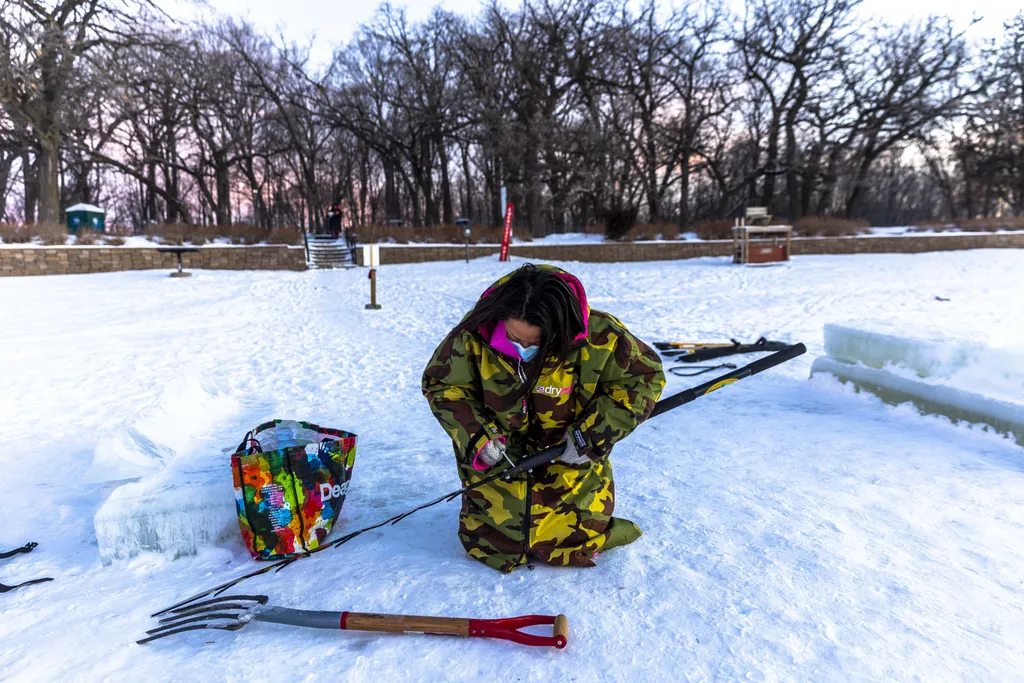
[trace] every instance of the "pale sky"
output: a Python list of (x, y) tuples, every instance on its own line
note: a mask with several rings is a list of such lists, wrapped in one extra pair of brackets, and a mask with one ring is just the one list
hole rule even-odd
[[(265, 31), (276, 33), (280, 31), (287, 39), (304, 44), (314, 41), (313, 58), (319, 61), (328, 61), (335, 46), (348, 41), (358, 27), (372, 18), (381, 2), (376, 0), (206, 0), (208, 11), (248, 19)], [(433, 0), (429, 2), (392, 0), (392, 6), (405, 8), (410, 18), (414, 20), (425, 18), (435, 5), (465, 16), (474, 15), (483, 4), (478, 0)], [(202, 10), (197, 10), (195, 5), (179, 0), (178, 9), (172, 10), (161, 4), (172, 16), (183, 18), (203, 15)]]
[[(210, 11), (248, 19), (261, 29), (271, 32), (280, 31), (290, 40), (306, 43), (313, 39), (315, 60), (322, 61), (329, 59), (333, 46), (348, 40), (358, 26), (371, 18), (378, 7), (378, 0), (206, 0)], [(865, 16), (874, 16), (893, 23), (935, 14), (952, 18), (958, 26), (966, 26), (974, 15), (983, 19), (969, 34), (976, 39), (990, 38), (999, 35), (1003, 23), (1024, 8), (1019, 0), (864, 0), (862, 11)], [(481, 0), (392, 0), (393, 6), (405, 7), (411, 19), (424, 18), (436, 4), (465, 16), (475, 14), (482, 5)], [(175, 9), (169, 10), (172, 15), (183, 18), (203, 13), (195, 5), (182, 3)], [(518, 1), (502, 0), (502, 4), (517, 6)], [(729, 4), (740, 6), (741, 0), (732, 0)]]

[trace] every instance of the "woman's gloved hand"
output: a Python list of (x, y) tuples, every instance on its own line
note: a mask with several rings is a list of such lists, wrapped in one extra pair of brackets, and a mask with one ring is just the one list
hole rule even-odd
[(471, 466), (476, 470), (480, 471), (485, 470), (496, 464), (506, 456), (506, 446), (504, 438), (489, 441), (476, 453)]
[(588, 463), (591, 459), (588, 455), (579, 452), (571, 430), (565, 436), (566, 450), (556, 459), (561, 463), (573, 466), (581, 466)]

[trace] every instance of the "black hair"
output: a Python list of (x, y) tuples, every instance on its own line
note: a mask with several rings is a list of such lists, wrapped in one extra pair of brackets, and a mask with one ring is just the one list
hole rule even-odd
[(510, 319), (519, 319), (542, 329), (542, 335), (538, 351), (538, 358), (545, 359), (552, 355), (561, 364), (568, 354), (572, 341), (586, 330), (579, 300), (567, 282), (558, 273), (527, 264), (514, 271), (506, 281), (479, 300), (463, 321), (462, 327), (475, 333), (482, 327), (491, 327), (499, 321)]

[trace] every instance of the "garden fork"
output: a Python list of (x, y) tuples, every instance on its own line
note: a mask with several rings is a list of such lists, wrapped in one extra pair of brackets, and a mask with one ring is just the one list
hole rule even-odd
[[(232, 631), (240, 629), (252, 621), (260, 621), (313, 628), (398, 633), (415, 633), (503, 639), (530, 646), (549, 646), (561, 649), (567, 645), (568, 625), (565, 615), (551, 616), (533, 615), (499, 619), (471, 619), (362, 613), (300, 610), (268, 605), (268, 597), (261, 595), (235, 595), (214, 598), (170, 611), (170, 615), (159, 620), (157, 627), (146, 632), (147, 637), (136, 642), (143, 644), (172, 635), (193, 630), (208, 629)], [(523, 632), (522, 628), (553, 624), (552, 636), (539, 635)]]

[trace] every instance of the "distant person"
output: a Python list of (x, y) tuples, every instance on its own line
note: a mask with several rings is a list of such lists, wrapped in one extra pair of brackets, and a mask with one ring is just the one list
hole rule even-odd
[(338, 239), (342, 231), (342, 210), (339, 202), (335, 202), (330, 208), (327, 214), (327, 221), (328, 231), (333, 239)]
[(634, 336), (613, 315), (590, 309), (582, 283), (574, 276), (555, 267), (526, 265), (502, 278), (486, 290), (473, 308), (439, 345), (423, 373), (422, 389), (436, 418), (452, 440), (462, 485), (468, 485), (541, 449), (565, 442), (566, 450), (557, 460), (506, 482), (500, 479), (463, 496), (458, 536), (470, 556), (506, 573), (535, 560), (553, 565), (591, 567), (598, 552), (636, 540), (642, 533), (632, 521), (613, 517), (614, 490), (610, 455), (613, 447), (651, 414), (666, 382), (658, 354)]
[(356, 263), (356, 248), (357, 246), (354, 226), (344, 230), (344, 236), (346, 245), (350, 253), (352, 262)]

